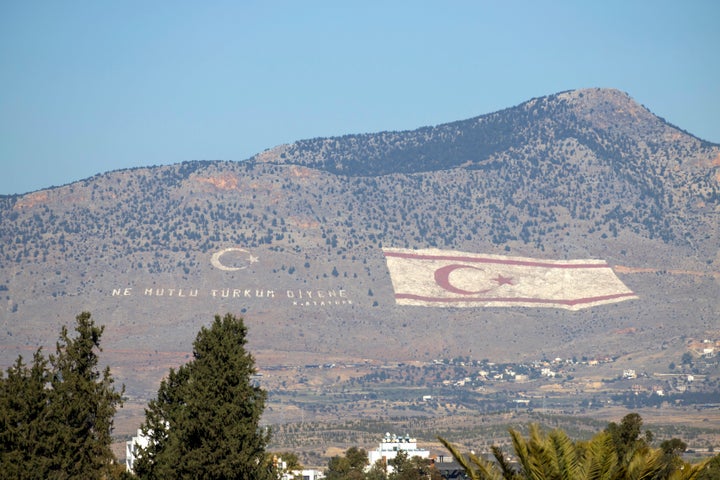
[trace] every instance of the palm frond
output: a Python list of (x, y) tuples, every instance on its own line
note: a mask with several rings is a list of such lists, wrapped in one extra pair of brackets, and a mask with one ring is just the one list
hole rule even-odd
[(612, 437), (607, 432), (601, 432), (584, 445), (584, 450), (580, 468), (582, 472), (582, 478), (589, 480), (613, 480), (617, 478), (618, 464), (618, 459)]
[(520, 478), (519, 474), (507, 459), (503, 451), (498, 446), (494, 445), (491, 448), (494, 457), (505, 480), (512, 480)]
[(683, 462), (681, 466), (673, 471), (668, 477), (668, 480), (697, 480), (707, 467), (707, 465), (714, 459), (710, 458), (697, 464), (691, 464)]
[(457, 461), (471, 480), (503, 480), (502, 474), (496, 469), (492, 463), (473, 454), (463, 455), (457, 448), (441, 437), (437, 438), (448, 450), (456, 461)]
[(580, 472), (578, 457), (578, 453), (572, 440), (561, 430), (552, 430), (547, 437), (548, 442), (552, 447), (552, 458), (558, 478), (567, 479), (577, 479)]

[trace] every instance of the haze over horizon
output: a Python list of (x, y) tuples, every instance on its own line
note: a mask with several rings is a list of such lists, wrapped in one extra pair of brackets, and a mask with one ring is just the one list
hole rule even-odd
[(720, 44), (720, 3), (704, 0), (681, 4), (664, 0), (626, 3), (615, 0), (599, 4), (560, 1), (545, 5), (527, 1), (499, 5), (488, 2), (459, 2), (448, 5), (434, 2), (293, 3), (175, 2), (100, 4), (88, 2), (56, 3), (47, 1), (3, 4), (0, 14), (0, 195), (19, 194), (76, 181), (105, 171), (202, 159), (243, 160), (273, 146), (308, 138), (415, 128), (469, 118), (514, 106), (532, 98), (577, 88), (608, 87), (623, 90), (658, 116), (704, 140), (720, 143), (720, 66), (713, 60), (715, 47)]

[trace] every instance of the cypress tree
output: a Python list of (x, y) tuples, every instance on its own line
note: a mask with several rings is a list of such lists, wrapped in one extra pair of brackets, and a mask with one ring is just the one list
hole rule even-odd
[(65, 473), (70, 478), (104, 478), (114, 457), (110, 448), (114, 414), (121, 403), (124, 386), (120, 392), (116, 392), (113, 387), (114, 380), (108, 366), (100, 373), (96, 349), (100, 351), (100, 339), (105, 328), (96, 326), (87, 311), (77, 316), (76, 336), (71, 338), (66, 327), (62, 327), (60, 338), (56, 345), (56, 354), (49, 357), (52, 370), (51, 384), (52, 391), (48, 415), (49, 422), (55, 427), (49, 440), (55, 453), (52, 468)]
[(121, 402), (123, 389), (119, 392), (115, 391), (109, 367), (100, 372), (96, 350), (100, 350), (100, 340), (104, 327), (96, 327), (89, 313), (85, 312), (76, 317), (76, 337), (70, 337), (67, 328), (63, 325), (55, 353), (46, 360), (39, 350), (35, 353), (32, 366), (28, 368), (20, 356), (0, 382), (0, 471), (9, 478), (40, 478), (97, 479), (111, 477), (111, 465), (115, 459), (110, 447), (114, 413)]
[(176, 478), (209, 479), (268, 479), (270, 474), (265, 452), (270, 435), (259, 426), (267, 394), (252, 382), (252, 376), (256, 372), (253, 357), (245, 350), (247, 329), (242, 319), (227, 313), (224, 317), (216, 316), (210, 328), (202, 327), (193, 345), (193, 359), (176, 370), (171, 369), (167, 378), (162, 381), (156, 398), (150, 402), (146, 411), (146, 419), (141, 428), (150, 441), (147, 449), (141, 449), (139, 457), (135, 464), (135, 471), (141, 478), (154, 479)]
[(47, 361), (38, 349), (34, 354), (32, 367), (27, 367), (21, 355), (7, 371), (7, 377), (0, 378), (0, 471), (9, 478), (32, 478), (32, 472), (47, 471), (51, 453), (43, 440), (47, 435), (48, 430), (45, 418), (48, 406), (49, 394), (45, 387), (50, 378)]

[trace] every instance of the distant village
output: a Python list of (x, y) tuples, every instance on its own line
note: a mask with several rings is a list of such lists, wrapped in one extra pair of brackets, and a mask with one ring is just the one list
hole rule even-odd
[[(465, 357), (442, 358), (422, 363), (402, 363), (377, 365), (323, 364), (308, 364), (301, 367), (278, 366), (263, 368), (257, 380), (270, 391), (272, 400), (281, 400), (288, 394), (284, 385), (273, 384), (274, 370), (293, 368), (294, 379), (301, 384), (306, 381), (304, 372), (317, 369), (352, 369), (360, 372), (334, 384), (331, 391), (362, 409), (363, 403), (384, 402), (382, 391), (394, 386), (400, 391), (405, 387), (415, 397), (403, 396), (401, 392), (394, 396), (392, 412), (386, 405), (386, 415), (419, 414), (431, 414), (444, 404), (461, 403), (467, 408), (482, 411), (499, 411), (522, 408), (539, 410), (543, 409), (549, 413), (576, 413), (583, 410), (615, 405), (634, 407), (660, 405), (665, 402), (708, 408), (720, 405), (716, 393), (720, 385), (718, 376), (720, 344), (718, 339), (688, 339), (683, 355), (661, 368), (651, 371), (632, 366), (632, 361), (624, 360), (622, 367), (612, 368), (619, 358), (614, 356), (559, 358), (547, 358), (521, 363), (495, 363), (487, 359), (476, 360)], [(287, 400), (310, 412), (316, 407), (310, 404), (299, 405), (296, 398)]]
[[(417, 457), (428, 460), (430, 464), (444, 479), (459, 478), (462, 474), (462, 469), (458, 463), (454, 461), (452, 457), (441, 454), (432, 454), (430, 450), (418, 447), (416, 439), (407, 434), (403, 435), (392, 434), (388, 432), (382, 438), (376, 448), (367, 451), (367, 470), (376, 465), (382, 465), (386, 473), (392, 473), (394, 469), (392, 461), (402, 452), (409, 458)], [(290, 468), (282, 458), (276, 456), (273, 460), (276, 467), (280, 473), (282, 480), (319, 480), (325, 477), (324, 470), (303, 468), (297, 469)], [(139, 448), (146, 448), (148, 444), (147, 438), (138, 430), (138, 435), (126, 443), (126, 471), (132, 472)]]
[[(270, 402), (279, 403), (293, 396), (291, 392), (273, 383), (279, 372), (291, 370), (299, 384), (306, 382), (304, 375), (317, 370), (326, 371), (330, 377), (340, 369), (359, 371), (359, 375), (351, 376), (336, 388), (349, 409), (381, 403), (390, 415), (431, 415), (448, 404), (455, 402), (478, 412), (523, 410), (562, 414), (574, 413), (615, 405), (632, 407), (658, 405), (667, 402), (711, 409), (720, 408), (717, 390), (720, 385), (717, 373), (720, 363), (720, 339), (686, 339), (685, 352), (663, 372), (650, 372), (632, 368), (612, 368), (619, 358), (613, 356), (545, 359), (521, 363), (494, 363), (487, 359), (475, 360), (465, 357), (435, 359), (420, 365), (402, 363), (381, 365), (321, 363), (298, 366), (270, 366), (262, 368), (255, 376), (254, 381), (270, 391)], [(407, 435), (387, 433), (375, 448), (367, 451), (369, 466), (381, 459), (386, 465), (399, 451), (430, 460), (444, 478), (457, 478), (462, 474), (459, 465), (445, 452), (434, 452), (417, 445), (417, 440)], [(325, 475), (321, 468), (294, 470), (286, 467), (282, 458), (276, 458), (284, 479), (320, 480)], [(126, 443), (126, 467), (131, 472), (137, 447), (145, 445), (146, 439), (139, 433)], [(413, 398), (399, 396), (389, 403), (381, 397), (382, 386), (424, 387), (406, 389)], [(328, 408), (306, 403), (301, 405), (294, 399), (290, 402), (312, 415), (314, 409)], [(592, 372), (596, 369), (614, 373), (599, 380)]]

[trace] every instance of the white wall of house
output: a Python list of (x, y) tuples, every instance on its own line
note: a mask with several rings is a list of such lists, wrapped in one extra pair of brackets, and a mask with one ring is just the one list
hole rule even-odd
[(416, 439), (410, 438), (407, 434), (405, 437), (393, 435), (387, 432), (385, 436), (382, 440), (377, 449), (368, 452), (369, 465), (372, 467), (377, 461), (382, 459), (387, 466), (387, 470), (390, 474), (394, 469), (387, 463), (396, 457), (399, 451), (406, 451), (409, 459), (416, 456), (423, 458), (430, 458), (430, 451), (418, 449)]
[(138, 457), (138, 448), (147, 448), (149, 441), (148, 437), (143, 435), (140, 429), (138, 429), (137, 436), (131, 438), (131, 440), (126, 442), (126, 471), (134, 473), (134, 465), (135, 461)]

